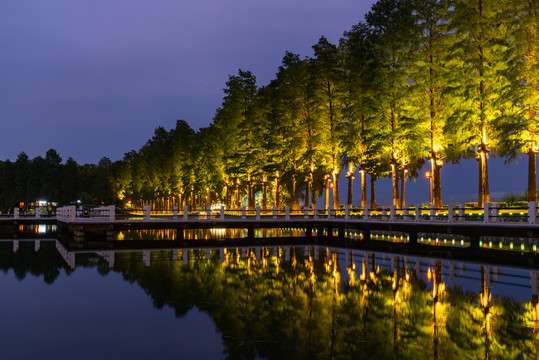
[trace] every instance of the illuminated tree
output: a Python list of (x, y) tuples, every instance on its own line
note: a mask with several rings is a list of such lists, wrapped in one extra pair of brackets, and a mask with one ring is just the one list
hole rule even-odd
[(408, 125), (414, 124), (413, 119), (409, 118), (409, 87), (408, 69), (410, 62), (410, 56), (415, 50), (410, 47), (413, 43), (409, 41), (415, 34), (413, 30), (413, 22), (411, 2), (406, 0), (379, 0), (372, 7), (370, 12), (365, 15), (367, 25), (371, 28), (375, 37), (374, 45), (378, 61), (378, 68), (375, 86), (377, 90), (375, 97), (378, 110), (378, 126), (379, 138), (384, 140), (383, 155), (390, 164), (392, 181), (393, 197), (393, 204), (399, 207), (399, 169), (404, 169), (408, 162), (406, 131), (412, 131), (411, 127), (406, 129), (402, 121), (406, 120)]
[(240, 180), (243, 184), (247, 184), (248, 196), (248, 205), (252, 207), (251, 174), (254, 170), (251, 160), (250, 151), (254, 144), (254, 127), (252, 115), (250, 108), (255, 99), (257, 89), (255, 76), (249, 71), (244, 71), (240, 69), (238, 75), (230, 76), (226, 84), (225, 93), (222, 106), (217, 110), (212, 123), (216, 128), (220, 141), (229, 145), (221, 148), (225, 171), (229, 179), (233, 179)]
[[(172, 167), (170, 170), (172, 171), (170, 188), (174, 196), (178, 196), (178, 206), (188, 205), (187, 198), (190, 193), (191, 186), (195, 186), (189, 182), (192, 165), (194, 160), (192, 156), (194, 143), (195, 143), (195, 132), (185, 120), (177, 120), (175, 128), (171, 130), (172, 146)], [(215, 159), (215, 151), (209, 151), (208, 155), (213, 159)]]
[(514, 102), (497, 124), (500, 130), (499, 143), (499, 152), (508, 158), (507, 162), (516, 161), (522, 153), (526, 153), (528, 157), (528, 201), (537, 201), (536, 156), (538, 149), (536, 134), (539, 127), (537, 112), (537, 106), (539, 99), (539, 2), (535, 0), (511, 1), (504, 8), (507, 18), (508, 26), (510, 30), (509, 37), (509, 50), (505, 59), (508, 63), (508, 68), (503, 72), (510, 81), (506, 89), (504, 96)]
[(501, 135), (496, 132), (495, 120), (503, 115), (502, 110), (507, 107), (506, 99), (502, 97), (503, 89), (508, 82), (501, 72), (507, 68), (507, 63), (503, 60), (507, 45), (506, 37), (507, 25), (503, 20), (505, 9), (503, 1), (467, 0), (455, 0), (451, 4), (449, 31), (452, 37), (448, 64), (451, 76), (448, 82), (447, 93), (451, 100), (452, 114), (447, 120), (445, 129), (453, 159), (457, 162), (460, 157), (475, 157), (479, 163), (479, 193), (478, 200), (479, 206), (490, 201), (487, 160), (491, 151), (496, 149), (498, 139)]
[(289, 183), (292, 200), (291, 204), (295, 208), (299, 207), (300, 188), (299, 184), (305, 182), (306, 188), (304, 197), (306, 207), (310, 202), (315, 203), (315, 198), (313, 185), (318, 168), (325, 172), (326, 168), (324, 162), (325, 151), (323, 134), (324, 124), (317, 118), (314, 91), (314, 75), (315, 69), (313, 61), (309, 59), (300, 59), (299, 55), (287, 52), (278, 71), (276, 81), (272, 84), (276, 87), (277, 103), (276, 115), (278, 123), (277, 130), (274, 134), (277, 140), (274, 145), (278, 147), (281, 166), (280, 170), (282, 174), (284, 183)]
[[(373, 105), (373, 95), (375, 91), (373, 87), (376, 71), (371, 32), (364, 23), (360, 23), (345, 33), (340, 45), (345, 54), (346, 86), (347, 90), (345, 107), (343, 111), (345, 123), (346, 134), (343, 138), (343, 143), (346, 153), (346, 162), (350, 165), (349, 181), (351, 181), (354, 165), (359, 166), (361, 177), (361, 207), (367, 206), (367, 189), (366, 178), (367, 172), (366, 163), (370, 138), (368, 136), (369, 120), (376, 115), (376, 109)], [(349, 185), (349, 205), (351, 205), (351, 193)]]
[(344, 122), (342, 120), (342, 113), (344, 106), (345, 85), (344, 81), (343, 62), (343, 57), (336, 45), (330, 43), (325, 37), (321, 37), (318, 43), (313, 46), (315, 58), (313, 60), (315, 69), (314, 86), (314, 93), (316, 108), (316, 112), (314, 115), (323, 128), (323, 134), (328, 167), (333, 180), (333, 208), (340, 208), (338, 182), (340, 174), (342, 169), (341, 160), (344, 151), (342, 140), (345, 134)]
[(411, 64), (411, 71), (413, 99), (413, 114), (422, 125), (418, 127), (419, 131), (421, 148), (419, 155), (430, 160), (433, 183), (433, 201), (437, 208), (442, 207), (441, 186), (441, 170), (445, 156), (446, 142), (443, 130), (446, 122), (448, 108), (443, 93), (450, 70), (446, 66), (446, 59), (448, 55), (449, 43), (447, 33), (447, 25), (448, 21), (446, 11), (447, 2), (442, 0), (427, 0), (414, 3), (414, 17), (417, 34), (415, 38), (418, 43), (417, 50), (414, 54)]

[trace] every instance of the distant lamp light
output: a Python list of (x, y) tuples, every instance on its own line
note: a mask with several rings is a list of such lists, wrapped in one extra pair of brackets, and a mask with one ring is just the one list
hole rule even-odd
[(426, 178), (430, 178), (431, 177), (431, 173), (428, 171), (426, 171), (425, 176)]

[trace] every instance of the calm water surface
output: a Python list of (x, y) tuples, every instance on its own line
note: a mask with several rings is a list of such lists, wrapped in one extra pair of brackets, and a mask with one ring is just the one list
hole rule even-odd
[(55, 358), (60, 359), (170, 359), (175, 358), (220, 359), (328, 359), (397, 359), (537, 359), (539, 351), (537, 291), (539, 273), (533, 269), (520, 269), (312, 246), (302, 247), (238, 248), (81, 252), (69, 252), (56, 242), (22, 242), (5, 241), (0, 243), (0, 302), (3, 310), (0, 325), (1, 359)]

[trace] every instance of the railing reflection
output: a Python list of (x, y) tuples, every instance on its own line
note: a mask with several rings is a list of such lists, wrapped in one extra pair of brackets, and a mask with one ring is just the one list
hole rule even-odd
[[(412, 354), (421, 354), (428, 358), (466, 357), (475, 358), (533, 358), (537, 353), (539, 326), (538, 286), (539, 272), (535, 269), (520, 269), (410, 256), (314, 245), (300, 246), (269, 246), (225, 247), (89, 251), (85, 250), (69, 251), (59, 241), (53, 244), (69, 270), (83, 265), (128, 274), (130, 280), (139, 280), (149, 294), (156, 293), (175, 300), (179, 295), (166, 293), (172, 289), (183, 295), (190, 290), (177, 287), (187, 284), (220, 301), (220, 305), (230, 305), (226, 311), (236, 311), (238, 306), (254, 315), (263, 310), (270, 317), (291, 317), (291, 324), (296, 322), (310, 331), (330, 329), (327, 339), (325, 333), (315, 333), (327, 348), (337, 352), (348, 346), (344, 339), (358, 339), (354, 346), (358, 354), (367, 354), (379, 344), (391, 344), (386, 350), (398, 357), (413, 358)], [(2, 241), (3, 260), (8, 249), (14, 257), (43, 252), (45, 240), (31, 241)], [(235, 305), (230, 294), (247, 302)], [(146, 281), (154, 277), (161, 281)], [(271, 303), (276, 309), (266, 307)]]

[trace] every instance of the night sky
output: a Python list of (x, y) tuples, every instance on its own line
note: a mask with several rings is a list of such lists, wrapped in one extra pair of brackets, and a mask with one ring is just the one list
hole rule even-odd
[[(225, 85), (229, 75), (237, 74), (239, 68), (252, 71), (257, 77), (258, 85), (264, 85), (273, 79), (286, 51), (312, 56), (312, 47), (323, 34), (330, 42), (337, 43), (342, 33), (361, 21), (374, 0), (134, 0), (2, 0), (0, 4), (0, 114), (2, 121), (0, 148), (0, 159), (14, 160), (22, 150), (31, 158), (44, 155), (49, 148), (55, 148), (65, 161), (70, 156), (81, 164), (96, 163), (104, 156), (117, 161), (129, 150), (138, 150), (152, 135), (156, 127), (173, 128), (177, 119), (185, 119), (195, 130), (209, 125), (216, 110), (221, 104)], [(472, 160), (458, 166), (447, 167), (442, 170), (443, 192), (445, 202), (477, 199), (477, 163)], [(491, 164), (491, 192), (494, 197), (506, 191), (523, 191), (526, 187), (526, 161), (521, 161), (518, 167), (504, 168), (502, 160)], [(428, 182), (423, 178), (408, 187), (409, 201), (428, 201)], [(388, 181), (382, 180), (379, 187), (378, 202), (390, 201), (391, 189)]]

